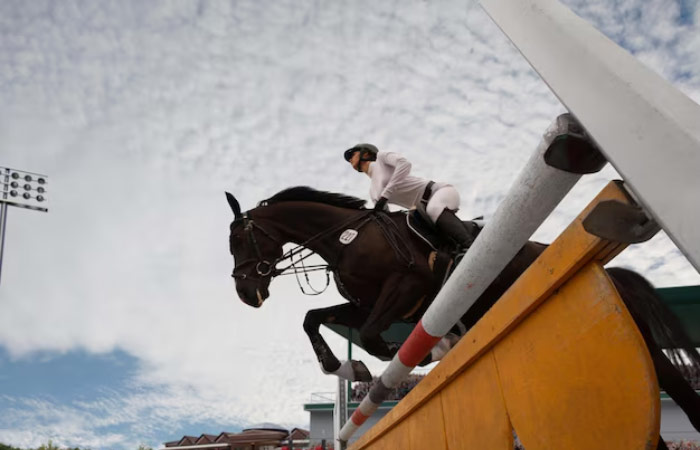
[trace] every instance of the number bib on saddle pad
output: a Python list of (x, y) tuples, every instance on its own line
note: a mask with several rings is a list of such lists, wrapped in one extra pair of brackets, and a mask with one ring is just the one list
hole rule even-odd
[(357, 236), (358, 235), (358, 231), (353, 229), (347, 229), (340, 235), (339, 240), (341, 244), (347, 245), (351, 243)]

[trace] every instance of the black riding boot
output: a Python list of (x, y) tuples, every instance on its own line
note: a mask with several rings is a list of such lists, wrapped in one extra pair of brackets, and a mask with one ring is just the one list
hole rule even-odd
[(454, 212), (448, 209), (445, 209), (438, 218), (435, 224), (439, 231), (459, 244), (460, 248), (465, 251), (473, 244), (473, 238), (468, 231), (460, 219), (456, 216)]

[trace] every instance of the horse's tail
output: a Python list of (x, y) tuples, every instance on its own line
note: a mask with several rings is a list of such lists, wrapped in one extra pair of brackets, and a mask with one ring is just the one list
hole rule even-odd
[(700, 373), (700, 355), (687, 334), (678, 318), (662, 300), (650, 282), (640, 274), (623, 268), (611, 268), (606, 270), (613, 280), (630, 313), (638, 324), (646, 324), (654, 340), (658, 346), (667, 350), (667, 354), (675, 367), (686, 377), (690, 376), (688, 368), (695, 374)]

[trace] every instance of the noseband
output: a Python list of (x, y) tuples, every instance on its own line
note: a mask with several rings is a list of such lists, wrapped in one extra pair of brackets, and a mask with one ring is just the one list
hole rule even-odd
[(281, 243), (262, 227), (256, 223), (245, 213), (243, 216), (244, 231), (249, 243), (253, 248), (257, 259), (249, 259), (242, 262), (235, 267), (231, 276), (235, 279), (239, 279), (244, 280), (250, 277), (246, 274), (236, 274), (236, 270), (245, 265), (251, 263), (255, 263), (255, 270), (259, 277), (259, 281), (267, 277), (273, 277), (279, 274), (275, 267), (279, 260), (279, 258), (272, 262), (264, 259), (260, 251), (258, 243), (254, 231), (256, 229), (260, 230), (265, 236), (281, 247)]

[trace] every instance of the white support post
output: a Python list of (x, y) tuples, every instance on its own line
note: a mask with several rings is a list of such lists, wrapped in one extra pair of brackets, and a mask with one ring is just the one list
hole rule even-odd
[(335, 450), (344, 450), (341, 442), (337, 439), (343, 426), (347, 421), (347, 416), (348, 412), (347, 405), (348, 401), (347, 397), (348, 385), (348, 381), (342, 378), (338, 378), (338, 382), (333, 414), (333, 427), (335, 439)]
[(698, 196), (700, 192), (700, 106), (556, 0), (481, 0), (482, 6), (514, 44), (560, 100), (583, 125), (640, 201), (698, 271), (700, 271), (700, 212)]

